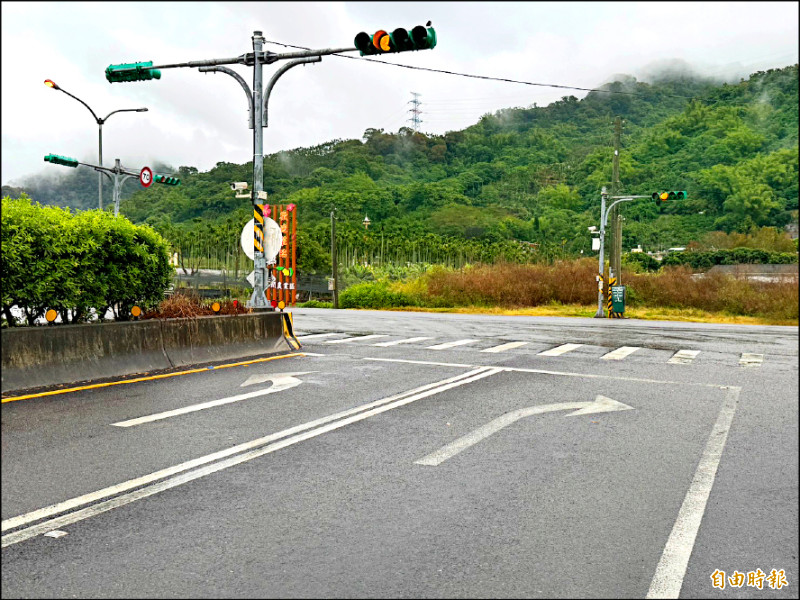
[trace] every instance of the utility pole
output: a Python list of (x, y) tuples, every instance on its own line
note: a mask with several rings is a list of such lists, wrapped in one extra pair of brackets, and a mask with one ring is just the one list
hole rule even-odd
[[(613, 229), (613, 233), (612, 237), (613, 243), (612, 251), (610, 253), (610, 270), (617, 279), (617, 285), (621, 285), (621, 254), (622, 250), (621, 219), (618, 208), (614, 208), (610, 218)], [(614, 148), (611, 195), (618, 195), (621, 190), (619, 175), (620, 142), (623, 120), (617, 115), (614, 125)]]
[(336, 208), (334, 207), (330, 214), (331, 222), (331, 259), (332, 267), (333, 289), (333, 308), (338, 310), (338, 261), (336, 243), (336, 235), (335, 224), (336, 218), (335, 214)]
[(419, 116), (421, 112), (419, 108), (421, 102), (417, 99), (421, 94), (414, 92), (410, 92), (414, 97), (410, 102), (414, 106), (408, 111), (412, 113), (412, 117), (407, 120), (412, 121), (414, 131), (418, 132), (419, 128), (419, 124), (422, 122)]

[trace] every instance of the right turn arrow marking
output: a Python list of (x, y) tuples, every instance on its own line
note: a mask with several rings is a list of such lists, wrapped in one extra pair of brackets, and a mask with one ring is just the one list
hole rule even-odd
[(579, 416), (597, 413), (631, 410), (632, 407), (601, 395), (597, 395), (594, 401), (582, 402), (568, 402), (534, 406), (516, 410), (505, 414), (497, 418), (418, 460), (414, 464), (436, 466), (482, 440), (523, 418), (539, 414), (557, 411), (579, 409), (565, 416)]

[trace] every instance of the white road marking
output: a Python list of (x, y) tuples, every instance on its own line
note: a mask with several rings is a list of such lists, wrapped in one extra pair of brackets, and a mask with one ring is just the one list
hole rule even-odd
[(256, 374), (252, 375), (244, 382), (239, 386), (241, 387), (273, 381), (273, 385), (277, 384), (281, 381), (288, 378), (295, 378), (298, 376), (315, 372), (313, 371), (309, 372), (297, 372), (273, 374)]
[[(96, 515), (198, 478), (275, 451), (310, 438), (409, 403), (500, 372), (499, 368), (481, 367), (471, 371), (325, 417), (272, 434), (255, 440), (94, 492), (2, 521), (2, 532), (105, 498), (136, 488), (160, 479), (170, 478), (74, 512), (2, 536), (2, 548)], [(231, 457), (213, 464), (206, 464), (226, 457)], [(272, 444), (264, 445), (281, 438), (287, 438)]]
[(373, 335), (358, 336), (335, 340), (329, 340), (324, 343), (328, 344), (347, 343), (355, 341), (361, 341), (383, 337), (387, 337), (387, 335), (381, 334), (371, 334)]
[(409, 343), (426, 340), (433, 339), (432, 337), (415, 337), (393, 341), (388, 342), (384, 342), (373, 344), (373, 346), (382, 347), (394, 346), (395, 345)]
[(462, 345), (469, 344), (479, 341), (476, 339), (464, 339), (456, 341), (444, 343), (432, 346), (427, 347), (426, 349), (432, 349), (437, 350), (446, 349)]
[(582, 344), (578, 344), (568, 343), (555, 348), (545, 351), (538, 354), (540, 356), (558, 356), (564, 354), (582, 346)]
[(762, 354), (742, 353), (739, 363), (740, 366), (749, 367), (760, 367), (762, 363), (764, 355)]
[(379, 358), (367, 357), (363, 360), (368, 360), (388, 362), (394, 362), (440, 366), (445, 366), (467, 368), (474, 368), (479, 366), (477, 365), (472, 365), (456, 363), (449, 363), (429, 361), (421, 361), (406, 359), (399, 359)]
[(687, 364), (691, 363), (696, 356), (700, 353), (700, 351), (694, 350), (680, 350), (674, 354), (667, 362), (673, 364)]
[(609, 412), (632, 409), (632, 407), (598, 394), (594, 401), (556, 403), (547, 405), (534, 406), (512, 411), (497, 418), (418, 460), (414, 464), (430, 466), (436, 466), (482, 440), (523, 418), (544, 413), (565, 410), (580, 409), (566, 416), (576, 416), (604, 412)]
[(693, 479), (679, 511), (678, 516), (666, 544), (649, 589), (646, 598), (678, 598), (709, 495), (713, 485), (717, 470), (735, 412), (741, 388), (731, 386), (710, 434)]
[(483, 352), (496, 353), (519, 347), (527, 344), (529, 342), (510, 342), (505, 344), (504, 344), (482, 350), (480, 351)]
[[(504, 366), (501, 370), (513, 372), (536, 373), (541, 374), (582, 378), (615, 380), (672, 385), (679, 386), (708, 387), (718, 389), (728, 389), (728, 386), (717, 384), (653, 379), (629, 377), (610, 375), (569, 372), (564, 372), (548, 370), (523, 368), (509, 367)], [(391, 362), (397, 362), (426, 365), (450, 366), (455, 367), (471, 368), (481, 366), (475, 365), (421, 361), (405, 359), (375, 358), (366, 357), (362, 360), (369, 360)]]
[(305, 335), (301, 336), (297, 336), (298, 341), (299, 340), (305, 340), (315, 338), (325, 337), (329, 336), (336, 335), (335, 331), (330, 333), (322, 333)]
[(623, 346), (612, 351), (602, 356), (601, 359), (606, 360), (621, 360), (628, 356), (639, 349), (639, 347), (631, 347)]
[[(172, 410), (119, 422), (111, 424), (114, 426), (121, 427), (129, 427), (164, 419), (184, 414), (257, 397), (274, 393), (292, 388), (303, 383), (291, 375), (303, 374), (301, 373), (294, 374), (285, 374), (282, 376), (272, 376), (274, 381), (271, 387), (251, 392)], [(247, 382), (241, 385), (247, 385)]]
[(45, 537), (59, 538), (67, 535), (67, 532), (58, 530), (54, 530), (44, 534)]

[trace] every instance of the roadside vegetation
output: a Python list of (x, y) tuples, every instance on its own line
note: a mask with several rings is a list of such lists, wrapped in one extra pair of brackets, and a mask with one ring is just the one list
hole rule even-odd
[[(551, 265), (529, 265), (509, 264), (479, 265), (462, 269), (431, 267), (424, 275), (405, 281), (392, 281), (385, 279), (355, 284), (340, 293), (339, 304), (341, 308), (435, 310), (564, 316), (593, 316), (597, 310), (596, 261), (588, 258), (571, 261), (557, 261)], [(622, 280), (627, 289), (626, 316), (631, 318), (697, 320), (709, 322), (748, 322), (736, 319), (743, 317), (765, 324), (798, 325), (798, 280), (768, 282), (735, 278), (729, 275), (714, 273), (696, 273), (688, 266), (665, 267), (656, 274), (623, 269)]]

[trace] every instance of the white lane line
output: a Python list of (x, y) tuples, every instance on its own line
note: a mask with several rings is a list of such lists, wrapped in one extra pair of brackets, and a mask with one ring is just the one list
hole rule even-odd
[(731, 386), (709, 437), (692, 481), (679, 511), (678, 516), (666, 544), (649, 589), (646, 598), (678, 598), (709, 495), (711, 491), (736, 408), (741, 388)]
[(519, 347), (527, 344), (529, 342), (510, 342), (505, 344), (504, 344), (482, 350), (480, 351), (483, 352), (496, 353)]
[(406, 359), (398, 359), (380, 358), (366, 357), (362, 360), (368, 360), (388, 362), (394, 362), (429, 365), (468, 368), (473, 368), (481, 366), (479, 365), (472, 365), (456, 363), (450, 363), (427, 361), (421, 361)]
[(298, 341), (299, 340), (305, 340), (315, 338), (328, 337), (326, 336), (338, 335), (334, 332), (330, 332), (332, 333), (322, 333), (305, 335), (301, 336), (297, 336)]
[(667, 362), (671, 364), (690, 364), (693, 360), (700, 352), (696, 350), (680, 350), (674, 354)]
[[(674, 386), (707, 387), (717, 389), (729, 389), (729, 387), (724, 385), (709, 383), (696, 383), (683, 381), (665, 380), (608, 375), (571, 372), (564, 372), (549, 370), (509, 367), (503, 366), (502, 370), (512, 372), (531, 373), (580, 378), (599, 379), (673, 385)], [(374, 358), (365, 357), (363, 360), (369, 360), (391, 362), (398, 362), (414, 364), (446, 366), (470, 368), (480, 366), (475, 365), (447, 363), (420, 361), (404, 359)]]
[(740, 358), (739, 365), (745, 367), (760, 367), (762, 363), (764, 356), (763, 354), (742, 353)]
[[(2, 548), (61, 527), (58, 523), (69, 524), (188, 481), (295, 443), (378, 413), (404, 404), (503, 371), (487, 367), (480, 367), (471, 371), (423, 386), (303, 424), (211, 454), (109, 487), (2, 521), (2, 532), (64, 512), (171, 476), (179, 475), (161, 483), (170, 484), (143, 495), (138, 494), (155, 486), (148, 487), (63, 516), (2, 537)], [(228, 460), (236, 460), (244, 456), (250, 457), (229, 464), (226, 460), (184, 474), (189, 470), (248, 450), (252, 452)], [(295, 436), (276, 444), (272, 444), (258, 450), (261, 454), (250, 456), (254, 449), (274, 441), (310, 429), (306, 437)], [(324, 426), (333, 421), (332, 425)]]
[(537, 354), (540, 356), (558, 356), (564, 354), (582, 346), (582, 344), (578, 344), (569, 343), (560, 346)]
[(356, 341), (361, 341), (383, 337), (387, 337), (389, 335), (379, 334), (372, 334), (374, 335), (369, 335), (353, 337), (335, 340), (330, 340), (323, 343), (329, 344), (346, 343)]
[(438, 350), (451, 348), (457, 346), (474, 343), (478, 341), (477, 339), (463, 339), (452, 342), (449, 342), (427, 347), (426, 349), (431, 349)]
[(602, 356), (601, 359), (606, 360), (621, 360), (625, 358), (631, 354), (639, 349), (639, 347), (631, 347), (623, 346), (612, 351)]
[(401, 344), (411, 343), (419, 341), (434, 339), (431, 337), (415, 337), (393, 341), (388, 342), (384, 342), (373, 344), (373, 346), (382, 347), (387, 347), (396, 345)]

